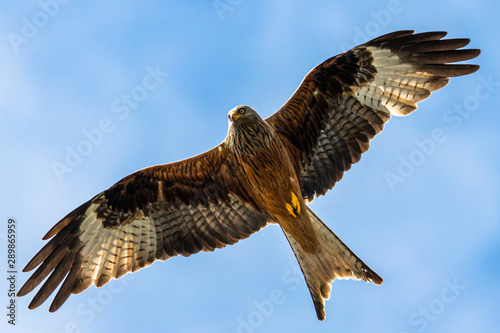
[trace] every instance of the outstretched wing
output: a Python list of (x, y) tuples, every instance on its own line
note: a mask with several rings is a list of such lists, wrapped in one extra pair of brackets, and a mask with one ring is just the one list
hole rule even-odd
[(315, 67), (305, 78), (295, 93), (280, 110), (266, 120), (271, 124), (282, 137), (288, 146), (291, 155), (295, 157), (297, 170), (299, 172), (303, 198), (309, 203), (317, 196), (323, 195), (339, 181), (352, 164), (358, 162), (362, 154), (368, 150), (370, 140), (381, 131), (391, 115), (402, 116), (408, 115), (417, 109), (417, 103), (429, 97), (431, 92), (443, 87), (449, 82), (449, 77), (465, 75), (475, 72), (480, 66), (467, 64), (448, 64), (455, 62), (471, 59), (479, 55), (481, 50), (473, 49), (457, 50), (469, 44), (469, 39), (455, 39), (441, 40), (447, 32), (432, 32), (415, 34), (411, 31), (398, 31), (377, 38), (335, 57), (329, 59)]
[(29, 305), (30, 309), (36, 308), (45, 301), (60, 283), (64, 280), (50, 307), (51, 312), (56, 311), (71, 294), (80, 293), (91, 285), (102, 286), (114, 278), (118, 278), (129, 272), (134, 272), (151, 264), (156, 260), (165, 260), (179, 254), (186, 256), (202, 251), (212, 251), (246, 238), (266, 225), (269, 217), (255, 209), (246, 191), (239, 181), (240, 177), (225, 146), (221, 145), (201, 155), (179, 162), (147, 168), (131, 174), (70, 213), (52, 228), (42, 239), (52, 238), (34, 257), (22, 271), (29, 271), (38, 268), (20, 290), (18, 296), (27, 294), (48, 277)]

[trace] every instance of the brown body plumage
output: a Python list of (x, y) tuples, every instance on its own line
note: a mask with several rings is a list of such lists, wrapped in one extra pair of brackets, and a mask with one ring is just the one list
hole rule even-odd
[(348, 278), (352, 277), (381, 284), (382, 279), (352, 253), (316, 215), (310, 211), (302, 197), (300, 186), (298, 170), (293, 164), (286, 145), (272, 127), (248, 106), (238, 106), (229, 112), (230, 124), (229, 133), (224, 142), (229, 151), (233, 153), (244, 179), (241, 185), (249, 191), (259, 211), (265, 211), (270, 215), (271, 221), (280, 224), (294, 252), (304, 274), (316, 308), (318, 319), (323, 320), (325, 316), (324, 307), (324, 299), (329, 299), (330, 289), (330, 282), (337, 278)]
[(51, 239), (26, 266), (24, 272), (39, 267), (19, 291), (18, 296), (26, 295), (47, 278), (29, 305), (29, 309), (38, 308), (62, 282), (49, 310), (56, 311), (71, 294), (79, 293), (93, 284), (99, 287), (116, 278), (147, 266), (156, 260), (165, 260), (178, 254), (186, 256), (202, 251), (212, 251), (246, 238), (269, 223), (278, 223), (287, 237), (301, 268), (312, 296), (318, 319), (325, 319), (324, 305), (330, 294), (330, 283), (336, 279), (351, 278), (381, 284), (383, 280), (356, 256), (307, 206), (316, 196), (324, 195), (368, 149), (370, 140), (381, 131), (391, 115), (403, 116), (415, 111), (417, 103), (429, 97), (430, 93), (447, 85), (448, 77), (470, 74), (478, 69), (477, 65), (447, 64), (476, 57), (480, 52), (474, 49), (456, 50), (468, 44), (468, 39), (441, 40), (447, 33), (441, 32), (415, 34), (411, 31), (400, 31), (382, 36), (325, 61), (311, 71), (288, 102), (275, 114), (264, 120), (251, 107), (239, 106), (229, 112), (230, 124), (227, 137), (220, 145), (205, 153), (180, 162), (150, 167), (133, 173), (68, 214), (45, 235), (44, 239)]
[(241, 112), (239, 118), (231, 121), (229, 133), (224, 143), (235, 159), (244, 182), (242, 184), (251, 194), (258, 210), (267, 212), (274, 219), (281, 215), (287, 215), (286, 204), (291, 202), (291, 197), (287, 199), (284, 193), (296, 193), (300, 196), (300, 188), (296, 171), (279, 136), (270, 125), (266, 122), (252, 109), (246, 106), (239, 106), (229, 114)]

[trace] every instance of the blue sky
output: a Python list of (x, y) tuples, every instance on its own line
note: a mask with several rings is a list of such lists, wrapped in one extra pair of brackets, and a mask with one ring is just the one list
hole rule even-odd
[[(335, 281), (327, 307), (327, 319), (318, 323), (313, 305), (291, 250), (278, 226), (268, 227), (244, 241), (219, 251), (161, 262), (98, 289), (94, 287), (71, 297), (56, 314), (48, 314), (49, 302), (32, 312), (26, 308), (34, 293), (18, 300), (17, 326), (7, 325), (4, 314), (0, 325), (2, 332), (136, 332), (145, 329), (169, 332), (365, 332), (495, 332), (499, 326), (500, 230), (498, 132), (500, 93), (498, 1), (373, 1), (369, 3), (326, 1), (269, 1), (257, 3), (243, 0), (164, 2), (88, 2), (44, 0), (0, 4), (0, 100), (1, 106), (0, 137), (1, 152), (0, 209), (2, 220), (0, 235), (2, 258), (6, 257), (5, 235), (9, 216), (16, 220), (19, 271), (44, 243), (40, 239), (50, 227), (71, 210), (133, 171), (155, 164), (163, 164), (199, 154), (223, 141), (227, 130), (226, 112), (237, 104), (249, 104), (263, 116), (269, 116), (287, 100), (309, 70), (322, 61), (368, 39), (394, 30), (409, 29), (420, 31), (447, 30), (450, 37), (471, 37), (470, 47), (483, 49), (480, 57), (474, 61), (482, 66), (474, 75), (452, 79), (448, 86), (432, 95), (409, 117), (392, 119), (372, 143), (371, 148), (331, 191), (311, 205), (314, 210), (358, 256), (386, 280), (381, 287), (354, 281)], [(2, 308), (8, 304), (6, 278), (0, 279)], [(17, 274), (18, 289), (29, 275)], [(6, 259), (0, 260), (0, 267), (6, 276)]]

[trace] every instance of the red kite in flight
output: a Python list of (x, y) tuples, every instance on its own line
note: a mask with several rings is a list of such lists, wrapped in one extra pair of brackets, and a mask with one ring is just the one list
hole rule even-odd
[(469, 39), (442, 39), (446, 32), (432, 32), (415, 34), (411, 31), (398, 31), (379, 37), (323, 62), (309, 72), (297, 90), (281, 109), (267, 119), (263, 119), (249, 106), (237, 106), (229, 112), (229, 128), (227, 136), (220, 145), (202, 154), (179, 162), (149, 167), (131, 174), (71, 212), (53, 227), (42, 239), (51, 239), (25, 267), (24, 271), (36, 270), (19, 291), (18, 296), (25, 296), (46, 279), (28, 307), (37, 308), (62, 283), (50, 307), (51, 312), (56, 311), (70, 295), (80, 293), (93, 284), (99, 287), (126, 274), (147, 267), (157, 260), (166, 260), (177, 255), (189, 256), (200, 251), (210, 251), (238, 242), (271, 223), (279, 224), (288, 240), (299, 263), (312, 296), (318, 319), (325, 319), (325, 300), (329, 298), (332, 281), (336, 279), (361, 279), (379, 285), (384, 281), (351, 251), (307, 206), (315, 197), (325, 194), (368, 149), (370, 140), (381, 131), (391, 115), (406, 116), (417, 109), (417, 103), (429, 97), (432, 92), (445, 86), (451, 77), (474, 73), (480, 66), (468, 64), (450, 64), (474, 58), (481, 53), (476, 49), (460, 49), (469, 43)]

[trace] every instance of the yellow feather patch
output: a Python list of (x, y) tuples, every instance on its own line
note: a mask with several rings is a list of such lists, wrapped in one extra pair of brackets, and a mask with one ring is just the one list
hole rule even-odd
[(292, 207), (288, 202), (286, 205), (286, 208), (288, 212), (291, 216), (296, 217), (296, 215), (293, 208)]
[(291, 204), (287, 203), (286, 204), (286, 208), (289, 214), (294, 217), (297, 217), (297, 214), (300, 214), (301, 208), (300, 209), (300, 204), (298, 198), (295, 194), (296, 193), (291, 192)]

